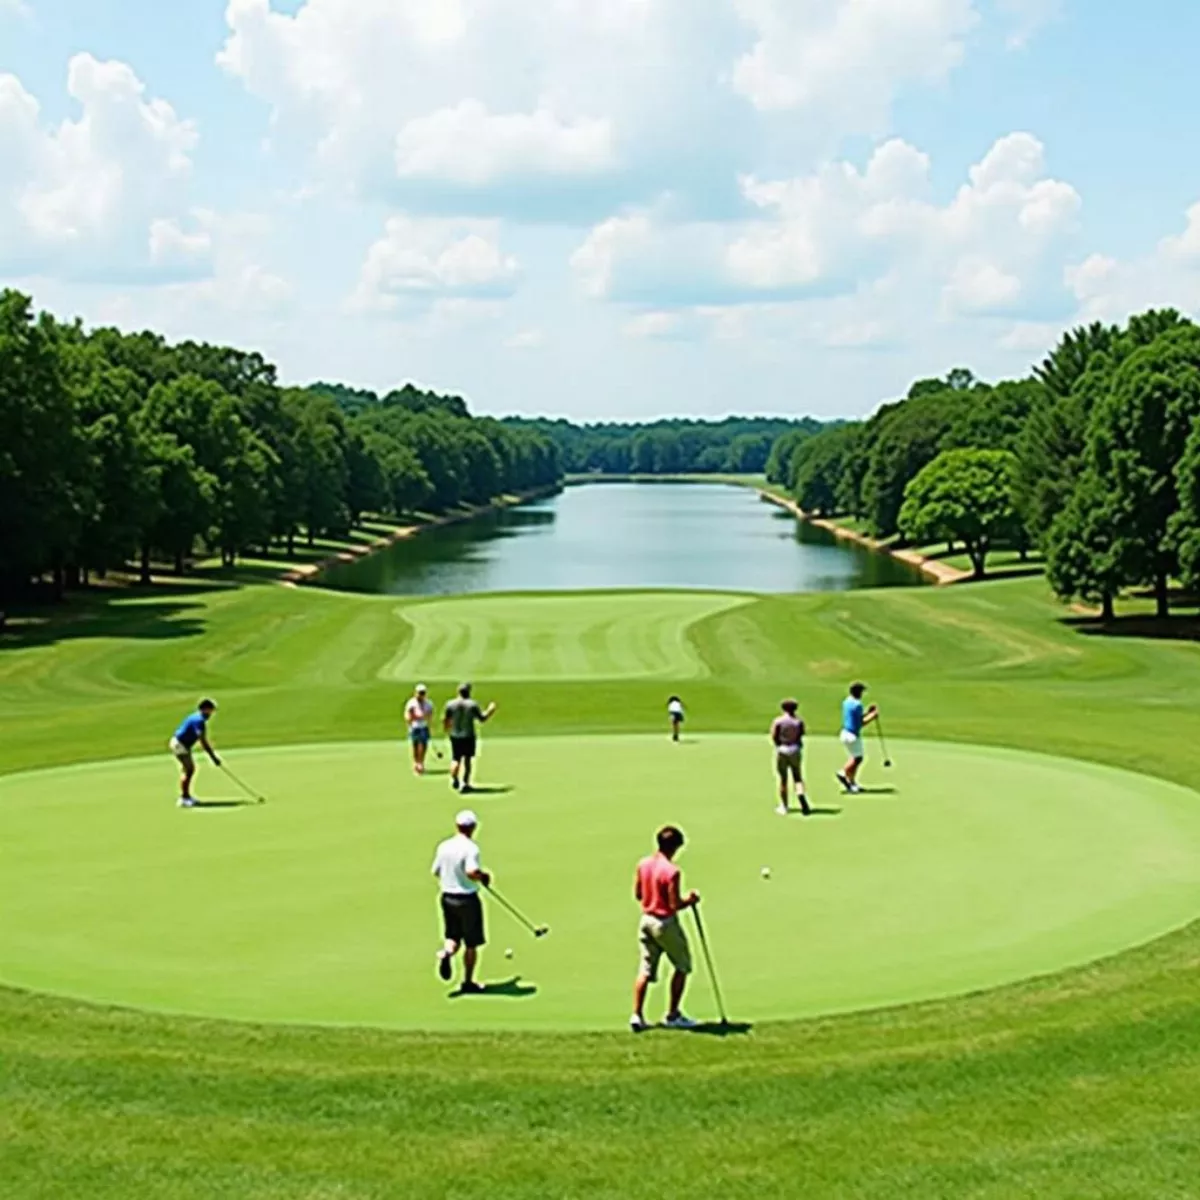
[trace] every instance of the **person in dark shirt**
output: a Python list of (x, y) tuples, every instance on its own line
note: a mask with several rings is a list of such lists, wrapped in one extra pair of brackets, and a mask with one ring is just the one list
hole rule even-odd
[(473, 764), (478, 748), (476, 723), (485, 723), (495, 714), (496, 706), (493, 702), (484, 709), (472, 697), (472, 684), (464, 683), (459, 687), (457, 698), (448, 702), (444, 711), (443, 726), (450, 739), (452, 763), (451, 770), (451, 786), (455, 791), (470, 792)]
[(797, 798), (801, 812), (806, 816), (811, 814), (805, 791), (802, 768), (803, 740), (805, 733), (805, 723), (798, 715), (798, 702), (789, 698), (781, 703), (782, 713), (771, 724), (770, 735), (775, 751), (775, 762), (779, 785), (780, 804), (777, 810), (784, 817), (790, 813), (789, 796), (789, 782), (794, 779)]

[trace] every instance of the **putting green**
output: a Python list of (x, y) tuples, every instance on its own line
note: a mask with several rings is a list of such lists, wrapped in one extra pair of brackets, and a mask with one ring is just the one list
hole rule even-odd
[[(239, 752), (235, 767), (271, 796), (268, 805), (179, 811), (172, 803), (173, 767), (167, 755), (0, 777), (0, 980), (17, 986), (151, 1009), (266, 1021), (353, 1023), (424, 1029), (613, 1027), (625, 1020), (636, 959), (632, 870), (658, 822), (676, 820), (686, 829), (685, 882), (703, 891), (708, 928), (732, 1015), (749, 1020), (796, 1017), (922, 999), (984, 988), (1091, 960), (1153, 938), (1200, 914), (1200, 796), (1164, 782), (1083, 763), (986, 748), (912, 742), (896, 746), (896, 771), (869, 762), (866, 782), (895, 789), (843, 799), (830, 778), (840, 753), (832, 740), (816, 740), (807, 753), (816, 802), (828, 811), (807, 820), (775, 816), (770, 763), (761, 738), (714, 735), (676, 746), (659, 737), (494, 738), (484, 748), (482, 781), (495, 789), (471, 798), (482, 817), (481, 844), (501, 888), (553, 931), (537, 943), (493, 907), (484, 976), (503, 987), (483, 998), (451, 998), (432, 970), (438, 938), (429, 859), (459, 802), (440, 776), (417, 781), (407, 773), (405, 748), (376, 742)], [(232, 802), (227, 780), (203, 768), (201, 795)], [(707, 982), (698, 976), (688, 1006), (698, 1017), (714, 1014)]]
[(414, 632), (405, 646), (380, 673), (382, 678), (408, 682), (418, 676), (436, 678), (478, 677), (493, 680), (571, 680), (648, 678), (697, 679), (710, 672), (689, 638), (689, 628), (706, 618), (753, 602), (746, 596), (680, 592), (632, 592), (560, 596), (482, 596), (432, 601), (405, 606), (398, 613)]

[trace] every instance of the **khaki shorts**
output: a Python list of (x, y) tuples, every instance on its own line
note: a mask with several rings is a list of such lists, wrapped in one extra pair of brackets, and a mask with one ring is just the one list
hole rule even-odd
[(781, 779), (786, 780), (790, 774), (797, 782), (801, 782), (802, 774), (801, 768), (802, 760), (802, 753), (798, 750), (794, 753), (787, 753), (780, 750), (776, 754), (776, 770)]
[(169, 742), (169, 748), (172, 754), (180, 763), (184, 767), (190, 769), (194, 769), (194, 761), (193, 752), (176, 739), (178, 738), (172, 737)]
[(657, 980), (659, 962), (665, 954), (675, 970), (683, 974), (691, 974), (693, 968), (688, 940), (677, 915), (664, 920), (644, 913), (639, 926), (642, 973), (652, 981)]
[(839, 738), (851, 758), (858, 760), (864, 759), (865, 755), (864, 741), (862, 735), (856, 735), (848, 730), (843, 730)]

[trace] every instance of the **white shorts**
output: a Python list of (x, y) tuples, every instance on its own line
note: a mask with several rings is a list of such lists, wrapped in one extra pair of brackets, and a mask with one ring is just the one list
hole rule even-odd
[(863, 737), (859, 734), (855, 734), (848, 730), (843, 730), (840, 735), (840, 740), (850, 756), (855, 759), (861, 759), (865, 758)]
[(193, 752), (182, 744), (177, 738), (172, 737), (169, 742), (169, 748), (174, 757), (183, 765), (189, 767), (194, 766), (194, 761)]

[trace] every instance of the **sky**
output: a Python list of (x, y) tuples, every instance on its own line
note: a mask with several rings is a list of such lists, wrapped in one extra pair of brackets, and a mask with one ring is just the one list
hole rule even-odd
[(1071, 325), (1165, 305), (1200, 313), (1200, 184), (1193, 49), (1200, 44), (1200, 4), (1190, 0), (607, 0), (0, 0), (0, 286), (16, 286), (60, 316), (261, 350), (289, 384), (328, 379), (383, 390), (409, 382), (467, 396), (476, 411), (625, 419), (736, 413), (862, 416), (918, 379), (964, 364), (986, 379), (1024, 375)]

